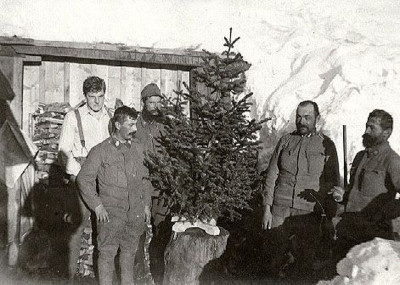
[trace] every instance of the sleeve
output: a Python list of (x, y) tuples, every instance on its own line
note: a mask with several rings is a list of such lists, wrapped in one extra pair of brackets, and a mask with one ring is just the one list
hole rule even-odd
[(262, 192), (263, 201), (263, 205), (269, 205), (271, 206), (273, 202), (274, 194), (275, 183), (277, 178), (279, 174), (278, 162), (280, 154), (283, 148), (285, 137), (282, 137), (279, 141), (273, 153), (271, 158), (267, 169), (265, 173), (265, 179)]
[(76, 130), (77, 126), (77, 121), (73, 111), (70, 111), (65, 117), (64, 122), (62, 126), (60, 138), (59, 143), (59, 152), (60, 162), (65, 169), (65, 172), (68, 174), (77, 176), (81, 168), (80, 164), (76, 161), (74, 157), (72, 152), (73, 146), (75, 139)]
[(384, 220), (391, 220), (396, 218), (400, 216), (400, 200), (395, 198), (400, 192), (400, 157), (394, 153), (391, 158), (387, 169), (387, 173), (393, 185), (394, 191), (388, 195), (387, 200), (384, 205), (383, 204), (381, 208), (382, 217), (380, 217)]
[(96, 190), (96, 180), (102, 163), (103, 157), (102, 153), (100, 148), (94, 147), (89, 153), (86, 160), (82, 166), (81, 170), (77, 177), (77, 185), (83, 199), (90, 209), (94, 210), (98, 206), (103, 203), (102, 202)]
[(140, 170), (141, 170), (139, 175), (140, 175), (142, 183), (142, 193), (144, 202), (147, 206), (151, 207), (151, 200), (152, 194), (154, 190), (152, 185), (149, 179), (149, 173), (148, 169), (145, 165), (144, 163), (145, 157), (146, 154), (144, 150), (142, 150), (140, 156), (139, 154)]
[(321, 185), (322, 191), (325, 195), (333, 186), (340, 186), (340, 177), (339, 164), (337, 152), (334, 142), (330, 139), (327, 136), (324, 141), (325, 147), (325, 151), (326, 161), (324, 167), (324, 185)]
[(393, 185), (396, 192), (396, 193), (400, 193), (400, 158), (397, 154), (393, 156), (389, 163), (388, 168), (388, 173), (391, 181)]

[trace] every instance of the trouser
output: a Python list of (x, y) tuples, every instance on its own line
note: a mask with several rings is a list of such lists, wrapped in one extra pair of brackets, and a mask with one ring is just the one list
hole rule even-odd
[(354, 212), (349, 212), (341, 214), (341, 219), (336, 226), (336, 233), (337, 239), (335, 243), (335, 249), (336, 259), (339, 260), (344, 257), (353, 246), (371, 240), (376, 237), (393, 240), (395, 238), (390, 220), (375, 221), (369, 217), (360, 213)]
[(169, 211), (168, 207), (164, 205), (164, 199), (157, 197), (152, 197), (152, 221), (154, 232), (153, 230), (154, 235), (152, 238), (150, 246), (150, 260), (151, 270), (153, 277), (157, 280), (162, 278), (164, 269), (164, 255), (165, 249), (169, 241), (171, 235), (172, 227), (170, 220)]
[(73, 226), (73, 231), (70, 237), (69, 244), (68, 269), (68, 274), (70, 278), (73, 278), (77, 271), (77, 264), (80, 254), (81, 244), (81, 240), (85, 227), (91, 226), (89, 218), (91, 214), (90, 210), (86, 206), (82, 200), (75, 185), (71, 185), (69, 190), (68, 205), (67, 207), (68, 213), (71, 217)]
[(139, 241), (139, 238), (144, 229), (144, 223), (143, 218), (138, 218), (133, 221), (129, 221), (120, 215), (114, 215), (108, 211), (110, 220), (108, 223), (98, 224), (98, 238), (97, 236), (99, 255), (98, 259), (99, 281), (99, 285), (111, 285), (112, 283), (115, 269), (114, 262), (115, 257), (117, 254), (119, 248), (120, 250), (120, 255), (121, 285), (132, 285), (134, 282), (134, 260)]
[(316, 258), (324, 258), (329, 252), (330, 244), (332, 240), (333, 232), (331, 221), (327, 219), (320, 214), (304, 210), (281, 206), (272, 206), (272, 229), (268, 232), (271, 236), (269, 246), (272, 252), (272, 270), (277, 272), (291, 264), (296, 263), (296, 269), (311, 269)]

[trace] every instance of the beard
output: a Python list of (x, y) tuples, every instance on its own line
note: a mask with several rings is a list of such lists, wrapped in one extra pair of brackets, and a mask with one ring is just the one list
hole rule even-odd
[(384, 141), (382, 137), (381, 136), (377, 137), (372, 137), (371, 135), (367, 134), (363, 134), (362, 136), (363, 140), (362, 142), (365, 148), (370, 148), (374, 146), (378, 145)]
[(143, 112), (143, 117), (145, 121), (157, 121), (157, 122), (161, 121), (161, 120), (163, 116), (162, 111), (158, 109), (151, 112), (146, 109), (144, 109)]

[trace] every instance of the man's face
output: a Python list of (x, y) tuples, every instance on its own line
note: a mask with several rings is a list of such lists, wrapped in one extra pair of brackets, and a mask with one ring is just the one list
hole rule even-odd
[(161, 97), (159, 96), (152, 96), (150, 97), (149, 97), (145, 100), (144, 105), (145, 109), (152, 115), (157, 116), (155, 115), (159, 115), (159, 111), (161, 107)]
[(381, 126), (380, 122), (381, 118), (369, 118), (366, 124), (366, 128), (365, 132), (362, 137), (363, 137), (363, 145), (367, 148), (374, 147), (372, 146), (378, 145), (387, 140), (386, 139), (385, 133)]
[(104, 91), (101, 91), (97, 92), (88, 92), (86, 95), (87, 104), (90, 110), (94, 111), (95, 112), (99, 112), (102, 108), (103, 107), (105, 98)]
[(119, 125), (117, 128), (119, 132), (120, 137), (125, 140), (129, 140), (132, 139), (137, 129), (136, 126), (137, 121), (135, 118), (135, 120), (130, 117), (126, 117), (122, 124), (120, 122)]
[(297, 132), (302, 135), (305, 135), (314, 132), (316, 127), (316, 123), (318, 118), (315, 115), (314, 109), (313, 105), (309, 104), (307, 105), (298, 107), (296, 113), (296, 124)]

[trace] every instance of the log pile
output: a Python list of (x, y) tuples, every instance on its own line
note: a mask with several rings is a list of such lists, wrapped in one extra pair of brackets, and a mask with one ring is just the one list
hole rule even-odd
[(62, 179), (50, 179), (50, 176), (55, 175), (57, 178), (62, 172), (57, 162), (58, 154), (58, 147), (62, 124), (66, 113), (73, 108), (67, 103), (51, 103), (53, 104), (39, 105), (39, 107), (32, 116), (34, 124), (33, 137), (33, 141), (39, 150), (36, 160), (36, 178), (40, 183), (48, 185), (63, 181)]

